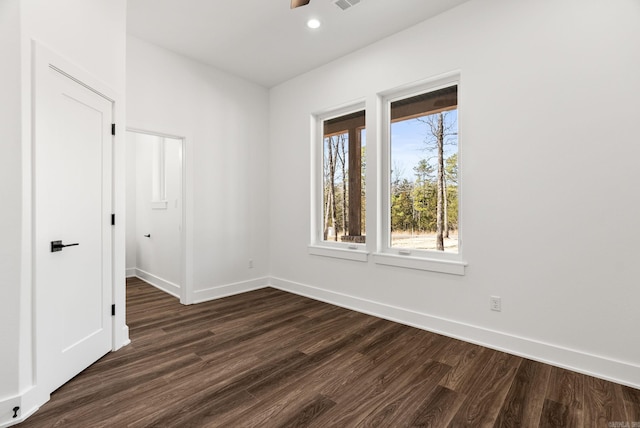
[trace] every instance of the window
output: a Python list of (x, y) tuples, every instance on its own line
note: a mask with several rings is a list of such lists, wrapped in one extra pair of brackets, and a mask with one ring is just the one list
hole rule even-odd
[[(365, 112), (363, 108), (355, 108), (318, 116), (316, 124), (317, 130), (315, 156), (313, 163), (317, 190), (312, 214), (316, 229), (312, 240), (315, 245), (327, 248), (364, 251), (364, 245), (366, 241), (366, 216), (365, 207), (366, 203), (365, 178), (366, 141)], [(331, 255), (325, 251), (320, 255)], [(321, 254), (316, 251), (311, 251), (316, 254)]]
[(432, 269), (433, 262), (425, 269), (443, 271), (451, 273), (464, 273), (464, 264), (460, 263), (459, 269), (447, 262), (457, 262), (461, 261), (458, 143), (458, 82), (451, 79), (416, 88), (412, 88), (383, 96), (383, 124), (385, 128), (383, 134), (383, 200), (381, 257), (375, 258), (379, 262), (421, 268), (416, 263), (398, 262), (398, 259), (442, 261), (448, 266), (444, 269)]
[(151, 146), (152, 150), (152, 203), (158, 203), (166, 201), (165, 169), (165, 139), (162, 137), (149, 136), (149, 139), (155, 140)]
[(364, 162), (366, 142), (365, 121), (365, 111), (359, 111), (354, 113), (324, 121), (323, 126), (323, 240), (361, 243), (365, 242), (365, 226), (364, 203), (365, 197)]
[(457, 85), (447, 88), (391, 102), (390, 145), (391, 172), (390, 189), (390, 247), (395, 248), (417, 249), (458, 253), (458, 178)]

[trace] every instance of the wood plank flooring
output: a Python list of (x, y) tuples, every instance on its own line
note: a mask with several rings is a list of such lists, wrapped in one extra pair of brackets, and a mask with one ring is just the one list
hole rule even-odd
[(55, 392), (50, 401), (20, 427), (432, 427), (640, 427), (640, 391), (348, 310), (269, 288), (187, 307), (140, 280), (131, 279), (127, 287), (127, 319), (133, 344), (107, 355)]

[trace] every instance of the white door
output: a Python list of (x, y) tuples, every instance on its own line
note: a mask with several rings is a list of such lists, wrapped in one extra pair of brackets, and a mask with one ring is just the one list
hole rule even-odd
[(50, 393), (111, 350), (112, 336), (111, 303), (112, 299), (112, 132), (113, 102), (84, 84), (52, 66), (50, 61), (39, 61), (36, 68), (35, 93), (34, 194), (34, 240), (38, 379)]

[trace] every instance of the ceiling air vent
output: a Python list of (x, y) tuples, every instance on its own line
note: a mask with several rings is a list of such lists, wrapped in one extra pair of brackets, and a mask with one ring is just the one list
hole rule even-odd
[(362, 0), (339, 0), (335, 1), (335, 4), (343, 10), (345, 10), (355, 5), (361, 1)]

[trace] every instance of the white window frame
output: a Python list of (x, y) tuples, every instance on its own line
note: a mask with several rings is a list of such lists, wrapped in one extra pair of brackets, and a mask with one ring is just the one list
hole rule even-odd
[[(308, 247), (309, 254), (320, 256), (344, 259), (363, 262), (367, 262), (369, 254), (365, 243), (334, 242), (323, 240), (323, 203), (324, 131), (324, 122), (331, 119), (360, 111), (366, 111), (364, 100), (335, 108), (318, 112), (311, 116), (311, 163), (310, 167), (311, 179), (311, 188), (310, 243)], [(365, 115), (365, 124), (367, 119)]]
[(165, 138), (158, 136), (157, 141), (152, 143), (152, 187), (151, 208), (155, 210), (167, 210), (168, 202), (166, 196), (166, 163), (165, 158), (166, 154), (165, 143)]
[[(458, 253), (454, 254), (430, 250), (420, 250), (391, 247), (391, 220), (390, 216), (391, 200), (391, 138), (390, 131), (391, 103), (400, 100), (456, 85), (460, 94), (460, 73), (456, 72), (444, 75), (415, 84), (398, 88), (378, 94), (380, 110), (380, 161), (381, 168), (378, 182), (381, 199), (379, 217), (379, 239), (376, 252), (373, 256), (374, 262), (378, 264), (458, 275), (464, 275), (466, 264), (463, 257), (463, 225), (464, 217), (462, 191), (464, 171), (462, 167), (462, 133), (458, 125), (458, 157), (460, 176), (459, 175), (458, 212), (459, 221), (458, 230)], [(459, 121), (462, 116), (458, 96), (458, 115)]]

